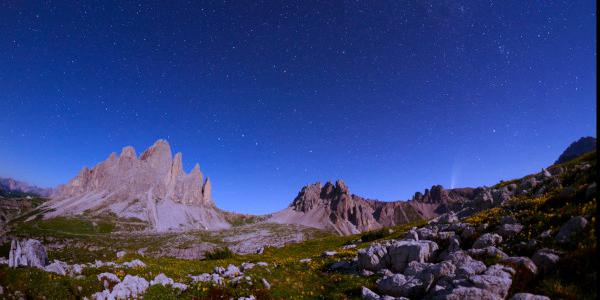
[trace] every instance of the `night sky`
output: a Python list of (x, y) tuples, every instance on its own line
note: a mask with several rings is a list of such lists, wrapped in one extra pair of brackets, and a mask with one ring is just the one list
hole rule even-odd
[(535, 172), (552, 163), (570, 143), (582, 136), (596, 136), (596, 1), (517, 1), (332, 1), (328, 3), (305, 1), (254, 1), (210, 2), (156, 1), (125, 4), (107, 1), (74, 4), (70, 2), (0, 1), (0, 176), (9, 176), (43, 186), (53, 186), (70, 180), (84, 165), (92, 166), (126, 145), (133, 145), (139, 153), (161, 137), (169, 141), (174, 152), (181, 151), (187, 172), (198, 162), (204, 173), (212, 178), (216, 206), (237, 212), (264, 213), (287, 207), (304, 184), (343, 178), (354, 194), (385, 200), (409, 199), (415, 192), (439, 183), (447, 187), (487, 185)]

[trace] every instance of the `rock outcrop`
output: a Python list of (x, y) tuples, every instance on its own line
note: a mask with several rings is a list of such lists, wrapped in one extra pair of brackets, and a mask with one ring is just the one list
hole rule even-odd
[(129, 146), (123, 148), (120, 155), (113, 153), (105, 160), (91, 169), (84, 167), (77, 176), (64, 185), (59, 186), (51, 196), (52, 200), (46, 206), (49, 212), (44, 217), (49, 218), (61, 215), (76, 215), (84, 212), (94, 215), (113, 213), (122, 218), (135, 218), (148, 222), (151, 228), (158, 231), (174, 229), (218, 229), (230, 227), (216, 207), (211, 196), (211, 183), (209, 179), (205, 179), (197, 164), (188, 175), (183, 169), (181, 152), (172, 156), (170, 145), (164, 140), (158, 140), (138, 157), (134, 148)]
[(44, 247), (39, 240), (32, 239), (28, 239), (22, 241), (16, 240), (12, 240), (9, 255), (9, 260), (8, 262), (9, 266), (14, 268), (22, 266), (41, 268), (44, 268), (48, 263), (48, 259), (46, 251)]

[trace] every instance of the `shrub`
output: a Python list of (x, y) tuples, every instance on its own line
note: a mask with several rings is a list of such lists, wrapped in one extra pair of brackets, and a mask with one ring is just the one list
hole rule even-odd
[(365, 233), (361, 235), (361, 238), (362, 242), (367, 242), (375, 240), (380, 239), (389, 235), (389, 231), (386, 229), (379, 229), (381, 230), (370, 231)]
[(208, 260), (212, 260), (225, 259), (230, 258), (234, 256), (234, 253), (227, 247), (223, 248), (217, 248), (205, 253), (205, 259)]

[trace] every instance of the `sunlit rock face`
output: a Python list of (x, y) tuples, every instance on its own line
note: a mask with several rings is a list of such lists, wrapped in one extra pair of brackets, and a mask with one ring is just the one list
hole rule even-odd
[(188, 175), (183, 169), (181, 152), (173, 157), (168, 141), (158, 140), (138, 157), (134, 148), (129, 146), (123, 148), (120, 155), (113, 153), (105, 160), (91, 169), (84, 167), (77, 176), (64, 185), (59, 186), (54, 192), (48, 206), (55, 210), (45, 214), (47, 218), (62, 215), (86, 214), (97, 215), (110, 212), (124, 218), (134, 217), (149, 223), (153, 229), (160, 231), (174, 229), (217, 229), (230, 227), (216, 208), (211, 193), (211, 181), (204, 177), (197, 163)]

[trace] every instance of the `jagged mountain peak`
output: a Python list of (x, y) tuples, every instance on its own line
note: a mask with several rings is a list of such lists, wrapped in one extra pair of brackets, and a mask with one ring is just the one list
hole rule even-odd
[(51, 206), (55, 211), (49, 213), (48, 217), (66, 214), (79, 214), (85, 211), (94, 214), (110, 212), (124, 218), (133, 217), (147, 221), (157, 230), (188, 228), (216, 229), (230, 226), (217, 211), (211, 193), (212, 188), (210, 180), (203, 181), (203, 175), (197, 163), (189, 175), (183, 169), (182, 153), (178, 152), (172, 157), (170, 144), (165, 140), (158, 140), (137, 158), (134, 147), (124, 147), (118, 160), (114, 154), (91, 169), (84, 167), (77, 176), (66, 184), (58, 187), (52, 197)]

